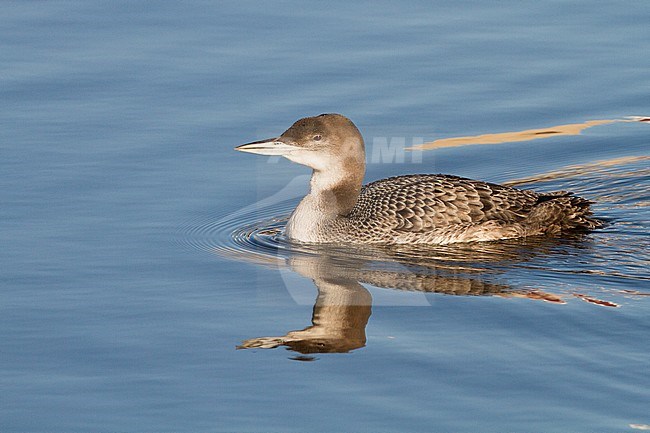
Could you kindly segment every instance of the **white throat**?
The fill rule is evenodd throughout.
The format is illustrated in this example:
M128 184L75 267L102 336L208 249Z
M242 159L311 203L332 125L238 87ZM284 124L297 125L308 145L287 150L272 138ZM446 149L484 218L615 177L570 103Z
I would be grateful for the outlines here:
M334 176L330 173L324 173L315 171L312 175L310 183L310 192L301 201L291 215L286 227L286 234L289 238L303 242L318 242L320 233L328 223L337 217L336 211L327 207L327 196L336 184Z

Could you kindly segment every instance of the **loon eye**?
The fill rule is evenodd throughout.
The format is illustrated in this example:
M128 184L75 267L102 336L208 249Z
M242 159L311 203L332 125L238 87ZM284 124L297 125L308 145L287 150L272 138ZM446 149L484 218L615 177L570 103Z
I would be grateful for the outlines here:
M322 139L322 135L318 134L314 136L313 135L313 140L316 141L320 141Z

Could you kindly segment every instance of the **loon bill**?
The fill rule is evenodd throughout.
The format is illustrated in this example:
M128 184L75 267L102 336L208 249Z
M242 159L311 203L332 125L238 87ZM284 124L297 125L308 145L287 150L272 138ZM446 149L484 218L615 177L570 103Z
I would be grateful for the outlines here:
M436 174L403 175L380 180L362 186L365 169L365 152L363 139L357 127L347 118L339 114L322 114L298 120L279 137L254 142L235 147L240 151L264 155L281 155L292 161L313 168L309 194L305 196L290 216L285 232L287 237L293 240L311 243L337 243L430 244L446 244L458 242L490 241L541 235L555 235L569 230L598 228L603 224L592 216L589 201L565 191L538 193L450 175Z

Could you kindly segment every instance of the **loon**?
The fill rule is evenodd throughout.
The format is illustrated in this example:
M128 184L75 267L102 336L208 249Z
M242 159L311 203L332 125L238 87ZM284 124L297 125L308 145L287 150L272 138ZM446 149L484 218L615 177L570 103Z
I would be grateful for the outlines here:
M554 235L573 229L593 229L601 226L601 222L593 218L589 201L566 191L539 193L446 174L418 174L397 176L379 180L362 186L365 170L365 150L362 135L352 121L340 114L323 114L299 119L279 137L239 145L235 150L263 155L278 155L311 168L310 190L290 216L284 233L290 240L309 243L388 244L448 244L462 242L492 241L542 235Z

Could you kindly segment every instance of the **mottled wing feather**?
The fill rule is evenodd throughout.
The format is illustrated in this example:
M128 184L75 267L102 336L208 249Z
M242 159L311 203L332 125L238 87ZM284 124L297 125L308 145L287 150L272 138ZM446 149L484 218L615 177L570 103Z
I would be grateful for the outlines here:
M348 216L367 228L376 224L404 232L425 232L436 228L459 224L478 223L493 220L504 222L515 222L523 219L538 200L538 195L531 191L524 191L498 185L447 175L408 175L379 180L363 187L357 204Z

